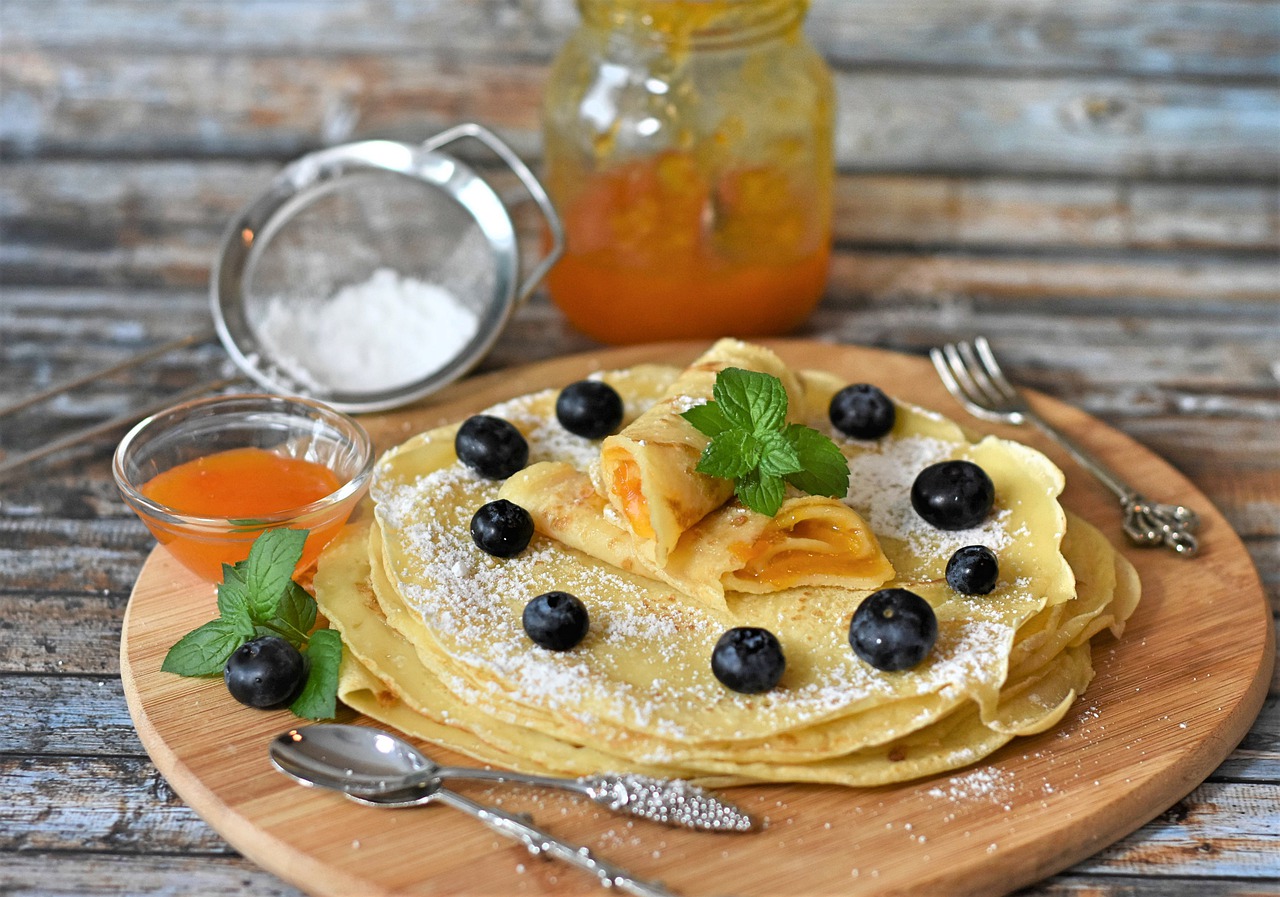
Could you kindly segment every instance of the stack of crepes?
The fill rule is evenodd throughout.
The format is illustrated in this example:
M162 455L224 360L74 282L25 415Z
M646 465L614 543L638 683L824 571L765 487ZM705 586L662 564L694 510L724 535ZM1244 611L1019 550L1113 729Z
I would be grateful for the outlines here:
M597 442L571 435L555 421L555 390L519 397L484 411L519 427L530 445L530 465L506 481L486 480L456 460L454 425L422 433L380 458L366 511L322 555L314 580L317 601L346 644L339 697L369 717L497 766L541 773L637 772L720 785L758 781L820 782L862 786L900 781L971 764L1019 735L1041 732L1060 721L1092 677L1089 638L1107 627L1117 636L1139 600L1137 574L1096 529L1059 506L1064 476L1045 456L1023 445L991 437L976 440L936 413L898 402L895 428L879 441L851 440L834 431L826 415L830 397L845 383L823 372L791 370L768 349L724 339L687 369L648 365L597 374L623 396L628 415L619 433ZM733 484L694 471L706 439L678 415L710 397L716 372L730 366L778 375L789 394L789 417L832 436L850 462L850 490L843 500L793 493L773 519L744 508L732 496ZM883 673L857 658L847 641L851 614L870 592L889 585L909 588L929 601L937 616L940 636L926 660L911 670ZM996 504L983 525L948 533L923 522L910 506L910 485L923 467L950 458L979 464L995 482ZM780 685L763 694L736 694L714 679L709 657L725 630L746 625L767 627L781 641L787 665ZM582 644L562 653L534 646L521 627L523 606L540 592L570 591L588 607L591 628ZM503 496L530 510L538 530L527 550L508 560L489 556L473 544L468 525L478 507ZM948 587L943 570L953 551L970 543L987 545L1000 559L1000 583L988 596L965 596Z

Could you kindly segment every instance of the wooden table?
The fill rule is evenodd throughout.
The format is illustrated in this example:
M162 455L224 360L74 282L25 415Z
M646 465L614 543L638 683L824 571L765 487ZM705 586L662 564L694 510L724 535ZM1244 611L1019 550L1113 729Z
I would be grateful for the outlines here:
M993 0L911 6L825 0L812 9L813 38L833 65L840 91L837 250L826 300L798 335L919 353L949 338L986 333L1017 380L1084 409L1168 459L1213 500L1245 542L1280 613L1280 236L1280 93L1276 87L1280 21L1275 4L1221 0L1044 6ZM536 162L539 95L550 57L576 19L569 0L522 4L212 0L13 0L0 6L0 405L208 325L207 273L221 228L285 160L317 146L367 135L419 139L463 118L484 120ZM107 461L111 438L33 468L0 489L0 892L27 895L298 893L242 858L175 796L139 745L120 687L118 651L122 613L152 539L118 499ZM1201 786L1130 836L1025 892L1038 895L1280 894L1280 686L1275 681L1260 717L1239 747ZM227 372L226 354L215 343L201 343L0 421L0 452L18 452ZM539 296L518 314L482 368L491 371L594 347Z

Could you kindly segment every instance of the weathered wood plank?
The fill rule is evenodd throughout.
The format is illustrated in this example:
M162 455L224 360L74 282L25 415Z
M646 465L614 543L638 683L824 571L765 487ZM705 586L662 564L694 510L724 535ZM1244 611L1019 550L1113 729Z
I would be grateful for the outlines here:
M418 140L459 120L476 119L497 126L521 152L533 156L539 143L539 107L547 73L546 64L508 57L499 63L473 57L346 55L331 58L230 56L202 51L155 58L87 46L65 54L24 47L0 56L0 85L7 100L0 108L0 146L15 155L118 154L133 156L237 155L282 157L359 136L391 136ZM1016 173L1274 179L1280 132L1280 91L1270 84L1129 80L1113 77L992 75L871 69L837 73L837 157L842 168L859 171Z
M1280 784L1208 783L1199 787L1155 821L1075 867L1077 871L1088 873L1104 870L1135 875L1181 875L1203 873L1240 878L1268 878L1276 875L1280 838Z
M1274 260L1200 257L1131 256L1126 258L1022 255L1013 253L983 255L959 252L876 252L872 250L845 250L834 253L830 291L840 297L894 300L904 297L995 297L1038 301L1085 297L1220 301L1275 299L1280 267Z
M59 675L0 674L0 686L4 691L9 714L7 726L0 733L0 754L37 754L55 756L145 756L145 751L137 735L126 705L121 681L117 677L68 675L64 669Z
M835 239L841 243L887 246L952 245L956 246L1174 250L1193 249L1273 252L1280 239L1280 192L1272 185L1030 179L928 175L904 176L844 172L836 187ZM133 252L180 243L212 256L227 224L238 210L257 196L280 167L274 162L222 160L195 161L32 160L10 164L0 185L0 228L11 255L50 246L81 252ZM514 178L490 171L488 175L501 193L511 189Z
M1131 72L1141 74L1259 75L1280 69L1280 24L1273 5L1232 0L1163 0L1134 4L1092 3L1062 4L1039 0L932 0L908 6L877 0L814 0L807 29L817 46L835 65L850 66L872 62L914 66ZM190 0L60 0L46 3L6 4L0 19L18 39L47 47L68 48L94 45L159 53L210 49L245 54L282 54L308 51L504 55L550 58L579 20L571 0L507 3L464 0L419 3L412 0L360 0L353 2L254 0L221 4Z
M120 593L108 595L83 595L60 593L37 595L0 591L0 630L5 636L0 642L0 673L85 674L99 676L117 675L119 671L118 653L124 605L143 558L138 558L134 565L123 564L117 575L116 585L125 587ZM0 555L0 566L6 589L21 585L34 589L36 584L53 583L41 561L46 555L38 551L15 551ZM72 572L60 578L72 583L71 590L79 587L94 574L81 571L80 583ZM22 556L22 564L9 564L10 557Z
M302 893L240 856L181 856L24 851L0 854L0 885L8 897L84 897L87 893L106 897L134 897L144 894L154 897L243 897L249 893L257 897L302 897Z
M1276 189L1270 186L1206 185L1167 183L1138 184L1112 180L1096 181L1022 180L1000 177L899 176L845 173L838 179L836 190L836 238L839 242L878 245L954 245L968 247L1081 247L1115 249L1229 248L1235 251L1273 249L1280 234Z
M1241 881L1206 878L1182 878L1167 876L1139 879L1117 876L1081 875L1074 872L1056 876L1017 893L1017 897L1130 897L1203 897L1266 897L1280 894L1280 881Z
M5 855L0 880L10 897L81 897L88 893L109 897L134 897L141 893L157 897L187 897L195 893L207 897L240 897L250 893L260 897L302 897L300 892L240 857L179 857L156 855L116 855L25 852ZM1017 892L1017 897L1187 897L1210 894L1214 897L1261 897L1280 894L1280 884L1263 881L1244 882L1210 877L1162 877L1155 879L1133 879L1122 876L1069 874L1057 876Z
M65 850L122 853L191 853L230 854L232 849L178 797L147 758L59 758L6 756L0 760L0 787L6 795L6 825L0 828L0 852L22 850Z

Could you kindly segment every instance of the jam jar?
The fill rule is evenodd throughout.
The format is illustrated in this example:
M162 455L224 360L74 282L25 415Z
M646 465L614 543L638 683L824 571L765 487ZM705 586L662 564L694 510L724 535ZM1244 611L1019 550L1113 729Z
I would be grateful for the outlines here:
M833 89L830 71L802 32L808 0L577 0L581 24L559 53L550 75L543 112L545 185L566 226L566 252L547 277L549 295L576 328L602 342L618 344L680 338L749 337L783 333L802 322L823 295L829 265L833 192Z

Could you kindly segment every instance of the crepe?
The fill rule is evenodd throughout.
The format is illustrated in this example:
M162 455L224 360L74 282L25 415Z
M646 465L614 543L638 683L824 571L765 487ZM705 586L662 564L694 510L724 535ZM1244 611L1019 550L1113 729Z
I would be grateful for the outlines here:
M630 770L714 782L807 781L854 785L882 784L971 764L1013 738L1055 726L1090 681L1089 638L1106 627L1118 634L1139 599L1137 575L1096 530L1061 509L1062 473L1041 454L1016 443L990 438L975 440L941 415L900 402L894 431L876 443L834 437L849 461L852 486L841 506L867 526L893 574L886 584L908 587L929 601L939 621L939 641L921 666L895 674L875 670L853 655L846 636L853 609L879 584L804 583L749 594L727 568L722 527L776 524L744 521L735 505L715 507L683 532L661 566L635 546L643 542L592 483L601 445L563 432L554 421L555 391L544 391L487 409L515 423L530 441L531 466L503 484L481 478L456 461L452 426L421 434L384 456L376 467L370 510L324 552L315 579L317 601L345 641L340 698L372 717L493 764L563 774ZM996 484L997 503L987 521L969 531L943 532L927 525L910 509L909 484L923 466L952 457L979 462ZM720 633L739 625L763 626L779 636L788 662L780 685L764 695L728 691L710 674L709 655ZM534 648L519 624L525 601L552 588L574 592L588 606L592 624L584 642L566 653ZM544 518L528 549L505 561L485 554L470 541L467 523L477 507L502 495L524 499ZM965 544L986 544L999 555L1002 577L990 596L961 596L947 587L942 570L951 552ZM679 369L649 367L598 374L624 395L629 420L639 421L683 374ZM829 432L824 406L841 381L817 372L796 372L793 416ZM685 544L696 545L687 569L680 562ZM813 497L792 496L799 508Z
M671 585L680 592L715 607L724 607L726 592L763 594L807 586L828 586L853 589L871 589L889 580L895 572L867 523L843 501L820 496L796 495L787 498L773 518L732 503L713 511L684 533L663 563L658 563L596 490L590 478L566 462L538 462L507 479L498 494L528 510L539 533L625 571L638 572Z
M639 549L649 557L653 566L662 566L684 533L708 514L723 504L733 492L732 481L700 474L694 470L709 439L681 417L681 413L696 404L711 400L717 372L730 367L772 374L780 379L793 409L800 406L803 395L798 377L772 352L762 347L724 338L688 367L650 409L616 434L605 438L601 446L597 486L639 540Z

